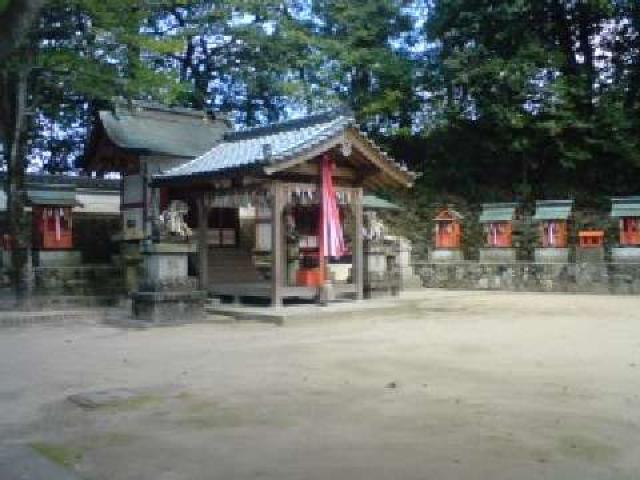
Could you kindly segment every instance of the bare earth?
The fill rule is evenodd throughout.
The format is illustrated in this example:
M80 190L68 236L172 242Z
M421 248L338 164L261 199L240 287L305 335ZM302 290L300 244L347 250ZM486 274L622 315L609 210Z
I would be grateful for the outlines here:
M222 325L205 324L146 330L123 329L92 323L0 329L0 444L30 444L59 463L72 466L82 478L111 480L238 479L498 479L621 480L640 478L640 301L637 297L451 292L426 290L420 309L391 318L324 322L282 327L253 323ZM85 409L69 403L66 396L87 391L122 388L136 392L132 399L99 408Z

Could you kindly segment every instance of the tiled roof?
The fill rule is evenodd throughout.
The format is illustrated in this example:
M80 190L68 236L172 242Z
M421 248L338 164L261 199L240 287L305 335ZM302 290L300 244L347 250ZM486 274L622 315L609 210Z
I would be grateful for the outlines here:
M72 207L78 205L76 198L76 191L74 185L38 185L30 188L27 190L28 204L33 205L58 206L70 206Z
M536 202L536 210L533 219L535 221L560 220L566 220L570 218L573 205L573 200L543 200Z
M612 198L612 206L611 217L615 218L634 217L640 217L640 197L635 196L633 197L626 197Z
M108 111L99 111L99 118L110 140L123 149L181 157L192 158L201 155L222 139L224 132L228 130L228 125L223 119L210 119L202 112L186 109L168 108L146 105L136 105L132 108L117 109L116 112Z
M86 176L59 175L43 174L36 174L32 173L26 175L25 182L28 187L35 185L72 185L78 188L101 190L114 190L119 191L121 186L121 180L117 179L98 178L94 178ZM0 183L6 182L6 172L0 172Z
M454 219L460 221L464 219L464 216L459 212L452 208L448 207L438 212L438 215L434 219L435 221L444 220L450 220Z
M402 208L397 205L387 200L382 198L375 195L364 195L363 198L362 205L365 210L399 210Z
M187 176L212 173L222 170L260 164L271 164L291 158L317 145L341 132L354 122L350 115L325 113L323 114L264 127L226 134L223 141L201 156L193 160L166 172L164 176L172 177L179 176Z
M479 223L505 222L514 220L517 206L517 203L492 203L490 204L483 204L483 209L479 219Z
M167 178L206 175L230 169L257 166L257 165L270 166L293 159L337 136L350 127L357 127L351 114L342 110L333 110L300 119L284 122L265 127L251 129L226 134L223 141L216 145L205 154L193 160L159 175L158 178ZM363 134L363 138L391 167L402 171L404 175L413 176L408 170L395 162Z

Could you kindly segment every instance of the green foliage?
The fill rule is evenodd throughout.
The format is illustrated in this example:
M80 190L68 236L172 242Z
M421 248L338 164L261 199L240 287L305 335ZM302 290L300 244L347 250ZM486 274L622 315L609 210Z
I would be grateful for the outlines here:
M636 187L629 174L639 174L640 160L638 92L640 88L638 36L638 2L616 2L604 0L573 1L504 0L500 1L478 0L436 1L427 28L428 34L439 41L437 78L439 87L440 114L445 121L425 131L425 150L430 152L432 168L429 173L443 179L441 187L458 192L469 191L481 198L490 190L501 192L504 199L523 196L567 195L573 189L587 189L604 193L632 193ZM444 164L456 165L456 173L452 174ZM469 183L477 183L481 191L475 192ZM612 58L601 53L610 48Z
M319 20L308 28L314 34L312 38L317 48L326 54L326 64L330 73L326 81L337 91L339 98L350 106L359 120L375 130L386 126L375 118L380 115L387 120L386 124L397 124L401 127L408 127L411 123L411 112L417 108L414 66L409 58L392 47L391 42L412 28L410 20L402 10L403 2L392 0L374 0L366 2L353 2L346 0L312 1L313 9Z
M633 177L640 167L640 3L629 0L411 0L371 0L363 3L344 0L224 0L50 0L33 32L29 55L19 52L13 62L4 62L0 70L28 62L33 70L30 86L32 156L51 155L54 172L68 167L68 159L80 152L94 110L108 107L115 98L142 99L230 113L245 126L278 120L294 111L313 111L343 103L351 107L361 125L412 167L424 173L419 188L497 200L569 193L579 187L607 193L634 193ZM52 139L52 125L69 135ZM417 41L423 49L410 50Z

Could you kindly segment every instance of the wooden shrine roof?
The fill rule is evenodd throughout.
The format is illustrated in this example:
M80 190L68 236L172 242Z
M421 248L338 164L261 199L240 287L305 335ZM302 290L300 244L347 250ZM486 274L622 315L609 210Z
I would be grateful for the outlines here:
M573 207L573 200L541 200L536 202L536 210L533 219L535 221L564 220L568 220L571 215Z
M351 157L353 151L357 151L360 161L370 163L384 178L379 183L394 186L411 187L416 175L394 160L384 152L358 128L352 115L342 110L332 110L304 118L263 127L225 134L223 141L217 144L204 154L186 163L155 177L160 183L193 177L207 177L226 172L242 170L257 171L268 176L285 170L310 160L337 147L341 147L344 156Z
M633 196L631 197L618 197L612 198L612 204L611 217L615 218L636 217L640 217L640 196Z

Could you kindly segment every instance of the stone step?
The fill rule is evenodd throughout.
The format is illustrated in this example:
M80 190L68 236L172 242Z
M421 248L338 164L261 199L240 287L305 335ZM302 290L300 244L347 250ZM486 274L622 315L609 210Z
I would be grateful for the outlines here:
M0 312L0 328L5 327L21 327L42 324L64 324L69 322L76 323L91 321L104 321L107 317L122 313L120 309L104 309L93 308L89 309L59 310L31 311L8 311Z

